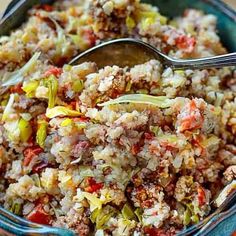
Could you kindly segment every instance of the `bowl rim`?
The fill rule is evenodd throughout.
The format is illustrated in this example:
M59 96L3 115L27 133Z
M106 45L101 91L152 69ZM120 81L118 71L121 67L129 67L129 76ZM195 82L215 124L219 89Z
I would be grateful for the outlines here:
M12 24L13 13L18 10L27 5L30 6L28 0L13 0L9 5L4 13L2 18L0 20L0 26L4 24L6 24L9 26L9 30L11 30L15 28L13 22ZM215 8L222 12L228 17L236 23L236 9L235 9L221 0L198 0L204 2L211 5ZM220 223L228 218L234 214L236 210L232 206L232 210L231 207L228 211L227 210L228 214L220 214L217 218L213 218L209 223L214 222L214 226L216 227L216 223ZM200 225L201 221L199 223L191 226L179 232L177 235L188 235L192 232L190 231L197 229L201 229ZM0 37L5 34L0 33ZM54 1L50 0L50 3ZM29 6L28 9L30 8ZM218 221L216 220L219 219Z

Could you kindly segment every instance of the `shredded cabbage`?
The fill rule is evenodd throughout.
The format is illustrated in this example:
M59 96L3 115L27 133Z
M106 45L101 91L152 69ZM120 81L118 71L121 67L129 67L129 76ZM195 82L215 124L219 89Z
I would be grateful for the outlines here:
M2 118L2 121L6 121L7 117L8 119L9 113L10 115L12 111L15 98L15 95L13 94L11 94L9 98L8 102L4 110Z
M126 18L126 25L128 29L128 30L132 30L135 26L136 24L133 18L129 16Z
M105 106L117 104L124 103L148 104L157 106L161 108L167 108L171 106L173 102L174 101L170 99L165 96L154 96L143 94L129 94L116 98L118 99L110 100L110 101L99 104L97 105L100 106Z
M178 141L178 137L176 135L168 134L164 134L159 136L158 135L158 139L161 141L167 141L169 143L176 143Z
M58 24L56 20L55 20L51 17L48 18L55 24L57 33L56 50L56 54L59 55L64 55L65 51L66 51L66 47L67 43L66 36L64 29Z
M134 213L132 209L128 203L126 203L123 207L121 211L123 218L126 219L131 220L136 218Z
M18 70L8 74L6 78L3 79L4 82L2 84L3 87L8 86L15 85L22 82L24 78L24 75L28 72L35 66L38 59L41 53L40 52L36 52L32 57L22 68Z
M69 126L69 125L73 124L73 121L71 119L67 118L63 120L60 125L63 127Z
M50 75L50 77L46 79L45 78L44 84L48 89L48 100L49 98L48 104L48 108L53 108L55 106L57 94L58 86L58 82L54 75Z
M47 135L47 130L48 124L47 122L43 120L44 121L40 121L38 124L38 129L36 135L36 141L41 148L44 148L45 142Z
M83 90L84 86L83 81L79 79L75 79L77 80L74 80L72 86L72 90L75 92L81 92Z
M35 96L35 92L36 90L39 85L39 81L33 80L35 81L30 81L26 83L24 83L22 89L26 94L27 97L30 98L31 98Z
M96 229L104 229L104 226L109 220L114 214L115 216L116 210L114 208L108 205L101 209L97 209L93 211L90 218L92 222L96 224Z
M218 145L220 141L220 140L217 136L213 135L212 136L205 140L201 142L201 145L205 148L206 148L213 145Z
M73 110L69 108L62 106L57 106L55 107L50 109L49 107L46 112L46 116L51 119L56 117L60 116L64 117L63 116L75 117L80 115L82 114L78 111Z
M86 192L82 192L83 196L89 201L90 207L90 211L92 212L96 209L101 209L102 207L102 201L94 195L90 193Z
M233 180L231 183L224 187L224 188L220 193L216 199L215 202L216 206L219 207L227 198L230 194L231 193L235 191L236 189L236 180Z

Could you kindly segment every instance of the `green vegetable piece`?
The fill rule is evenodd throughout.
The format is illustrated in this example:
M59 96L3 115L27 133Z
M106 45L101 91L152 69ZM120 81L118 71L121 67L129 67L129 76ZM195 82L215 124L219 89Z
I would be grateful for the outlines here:
M35 184L37 187L41 187L41 182L38 174L37 173L32 175L31 174L31 178L34 180Z
M184 215L183 224L187 226L188 225L190 224L191 220L191 210L190 212L189 208L187 208L184 213Z
M101 209L97 209L94 211L92 213L90 217L91 221L96 224L96 229L104 229L105 227L105 225L109 220L116 212L116 211L113 207L109 206L105 206L105 207Z
M84 86L83 81L79 79L75 79L77 80L73 81L72 90L75 92L81 92L83 90Z
M63 116L76 117L82 114L79 111L73 110L69 108L61 106L57 106L55 107L50 109L48 108L46 112L46 116L51 119L58 116L62 116L63 118Z
M140 223L141 221L142 223L142 213L143 213L141 208L137 208L134 212L137 217Z
M25 95L29 98L31 98L35 96L35 91L39 85L39 81L33 80L35 81L30 81L24 84L22 88L22 90L27 94Z
M154 133L156 137L157 135L158 137L159 127L157 126L150 126L150 131Z
M199 222L199 218L198 215L193 215L191 218L191 219L193 222L195 224Z
M126 85L125 92L129 92L131 90L132 84L130 80L129 80Z
M12 208L11 206L10 211L17 215L20 215L22 211L22 205L19 203L15 203L17 202L13 203Z
M47 135L47 131L48 123L45 121L40 121L38 125L38 129L36 135L36 141L41 148L44 148L45 142Z
M32 133L32 128L29 121L27 121L22 118L21 118L18 124L18 127L20 131L20 138L22 142L27 142L30 137Z
M127 202L123 207L121 211L123 218L131 220L131 219L135 219L136 218L134 213L131 207Z

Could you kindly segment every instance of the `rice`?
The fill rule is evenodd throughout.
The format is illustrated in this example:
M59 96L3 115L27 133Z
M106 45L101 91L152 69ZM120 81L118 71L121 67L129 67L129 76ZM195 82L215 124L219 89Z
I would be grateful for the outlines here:
M231 188L235 180L236 152L236 108L235 69L232 67L220 69L196 70L175 70L163 67L159 61L151 60L131 68L121 68L115 65L98 69L95 62L87 62L74 66L65 64L80 52L109 39L124 37L131 37L140 39L151 44L168 55L178 58L195 58L218 55L226 52L216 31L217 18L194 9L187 9L183 15L171 20L161 15L156 7L141 3L137 0L95 0L83 1L79 0L67 1L59 0L53 6L43 5L28 11L28 19L21 27L10 34L0 38L0 74L1 78L0 101L0 167L1 171L0 186L0 203L7 209L33 222L71 229L78 235L174 235L189 226L197 223L209 215L214 206L213 201L224 188ZM128 95L133 99L135 94L143 94L134 101L120 103L119 99Z

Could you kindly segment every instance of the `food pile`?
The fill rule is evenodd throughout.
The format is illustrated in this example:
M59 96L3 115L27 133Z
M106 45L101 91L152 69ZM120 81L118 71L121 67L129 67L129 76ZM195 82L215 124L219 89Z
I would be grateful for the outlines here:
M121 68L115 65L98 69L95 62L88 62L73 66L67 64L75 55L97 44L114 38L131 37L140 39L153 45L168 55L178 58L196 58L227 53L216 32L216 17L193 9L186 10L183 15L174 19L169 19L161 14L156 7L142 3L137 0L79 0L67 1L57 1L53 6L41 5L30 10L27 22L8 36L1 36L0 41L0 175L0 203L7 209L33 222L71 229L80 236L93 234L97 236L108 235L174 235L188 226L195 224L205 218L214 207L212 203L222 189L235 179L236 167L236 73L233 68L201 70L175 70L164 68L159 61L152 60L132 68Z

